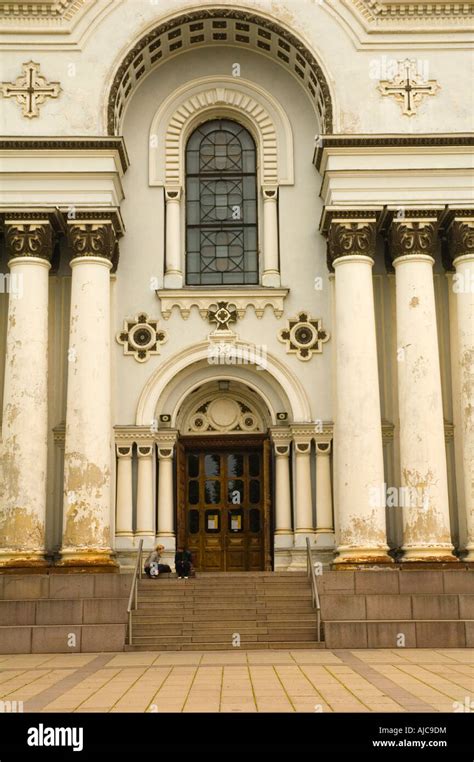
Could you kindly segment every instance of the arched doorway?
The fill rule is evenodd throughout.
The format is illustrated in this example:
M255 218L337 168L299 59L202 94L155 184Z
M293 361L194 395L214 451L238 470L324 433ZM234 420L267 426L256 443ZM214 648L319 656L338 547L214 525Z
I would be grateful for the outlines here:
M271 422L269 414L258 397L238 382L220 381L207 384L188 399L178 417L179 437L177 447L176 490L176 520L177 544L189 548L194 556L196 568L201 571L259 571L272 569L272 514L270 444L268 427Z

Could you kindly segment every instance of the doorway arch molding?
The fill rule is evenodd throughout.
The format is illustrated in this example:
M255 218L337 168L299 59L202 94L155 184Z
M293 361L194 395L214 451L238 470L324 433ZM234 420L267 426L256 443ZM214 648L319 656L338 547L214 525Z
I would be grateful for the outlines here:
M187 348L173 355L166 361L158 366L144 385L137 405L136 426L150 426L170 388L178 386L181 377L186 378L186 383L179 397L173 404L173 410L163 411L172 414L171 427L175 426L180 407L187 396L204 383L211 380L229 380L240 381L259 395L269 410L273 426L277 423L277 413L283 411L276 409L268 389L273 388L273 399L281 402L286 401L290 409L286 411L291 422L306 423L311 422L311 408L305 391L300 381L283 362L269 353L264 356L264 366L258 369L256 364L234 365L230 366L209 364L209 342L205 341ZM256 347L242 341L235 341L234 345L244 356L248 357L256 354ZM205 367L206 373L200 372Z

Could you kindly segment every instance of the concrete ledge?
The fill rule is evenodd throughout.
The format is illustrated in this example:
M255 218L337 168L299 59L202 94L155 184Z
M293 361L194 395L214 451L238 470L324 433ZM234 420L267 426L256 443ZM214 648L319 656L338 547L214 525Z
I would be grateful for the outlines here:
M377 623L371 622L367 624L368 644L369 648L392 648L400 647L400 641L399 636L404 634L404 647L411 648L416 647L416 628L414 622L385 622Z
M83 605L81 600L42 600L36 602L36 610L35 625L66 625L81 624L83 615L82 610Z
M463 571L457 571L443 572L444 586L444 593L467 593L474 594L474 570L465 570Z
M411 596L407 595L393 594L382 595L374 594L366 596L366 601L367 619L394 620L408 620L412 619L412 607Z
M32 628L32 636L31 653L72 653L81 651L81 626L58 626L36 626ZM75 646L69 645L72 642L71 635L75 635Z
M397 594L399 591L399 574L397 570L382 570L378 571L369 570L358 573L355 573L355 593L378 594Z
M406 570L402 570L399 575L399 593L421 593L440 594L444 593L443 576L443 571Z
M412 595L413 619L420 620L446 620L459 619L459 612L458 595Z
M103 598L99 599L85 599L83 602L83 618L82 620L84 624L110 624L127 623L128 619L127 607L128 603L128 598Z
M416 635L417 647L432 648L458 648L466 646L465 622L446 622L433 621L431 622L416 622Z
M367 638L367 626L366 622L327 622L324 627L326 648L334 649L339 648L349 648L353 649L360 648L367 648L368 639Z
M364 595L344 594L329 594L325 593L320 596L321 610L322 619L325 621L336 619L338 620L345 619L349 620L366 619L366 604Z
M82 628L82 643L81 648L82 652L104 652L123 651L125 646L126 630L127 628L125 624L103 624L99 625L84 625Z
M0 626L17 625L30 625L35 623L35 613L36 601L0 600Z
M32 627L10 627L0 627L0 654L13 654L18 653L22 654L31 653L32 639Z

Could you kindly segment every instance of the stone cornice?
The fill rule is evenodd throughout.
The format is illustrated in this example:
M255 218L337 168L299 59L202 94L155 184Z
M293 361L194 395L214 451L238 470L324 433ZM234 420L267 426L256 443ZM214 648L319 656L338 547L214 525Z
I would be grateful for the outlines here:
M413 152L413 149L431 149L462 148L474 146L474 133L460 133L458 134L430 134L408 135L395 134L361 135L325 135L318 138L316 144L313 158L313 162L317 170L320 171L325 153L330 150L340 153L353 153L354 149L367 153L375 153L389 149L394 149L401 152Z
M173 307L178 307L182 318L188 319L192 307L197 307L202 318L207 318L209 307L217 302L224 301L235 306L238 318L243 318L249 306L253 306L258 318L262 318L266 307L270 306L278 319L282 316L284 308L284 302L289 289L281 289L258 287L248 288L242 287L215 289L185 287L181 289L160 289L155 291L159 299L163 318L167 321L171 316Z
M320 229L323 234L327 235L331 224L336 220L343 222L371 222L378 223L383 211L382 207L372 207L362 208L360 207L352 209L326 206L324 209L322 215Z
M120 160L122 172L127 170L130 163L123 136L100 136L91 138L85 137L58 138L54 137L9 137L0 137L0 152L8 152L24 154L28 152L42 152L55 153L82 151L87 152L116 152Z
M434 0L434 2L403 0L396 2L389 0L343 0L347 6L351 7L367 21L372 24L382 21L389 24L403 21L407 22L415 20L444 20L453 18L471 18L474 14L474 2L444 1Z

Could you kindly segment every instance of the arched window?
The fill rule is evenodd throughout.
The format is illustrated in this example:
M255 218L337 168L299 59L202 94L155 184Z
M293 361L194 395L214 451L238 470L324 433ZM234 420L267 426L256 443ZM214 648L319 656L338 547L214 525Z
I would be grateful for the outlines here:
M248 131L239 124L227 119L216 119L200 125L189 138L186 151L186 282L190 285L229 285L258 283L256 165L256 150L254 140Z

